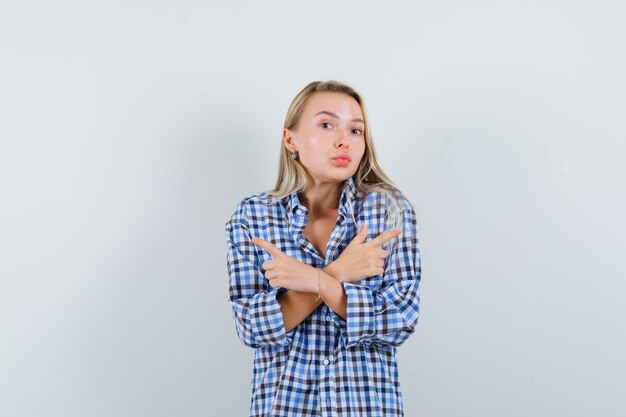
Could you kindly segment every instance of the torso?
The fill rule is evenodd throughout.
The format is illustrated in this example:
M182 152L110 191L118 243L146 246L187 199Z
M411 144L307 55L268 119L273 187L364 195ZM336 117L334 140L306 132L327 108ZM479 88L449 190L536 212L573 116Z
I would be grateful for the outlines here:
M320 217L317 217L310 215L307 223L303 231L304 235L307 239L324 259L326 258L326 248L332 232L337 221L338 214L338 210L334 210Z

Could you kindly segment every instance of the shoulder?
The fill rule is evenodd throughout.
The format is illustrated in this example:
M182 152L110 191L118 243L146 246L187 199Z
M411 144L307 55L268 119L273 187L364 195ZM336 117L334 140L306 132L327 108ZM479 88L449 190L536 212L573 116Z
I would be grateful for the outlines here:
M226 223L231 223L235 221L245 222L246 223L265 217L279 209L283 205L283 201L274 198L268 193L263 191L244 197L236 203L233 211Z
M408 198L402 191L398 190L386 192L377 190L371 191L362 197L362 207L365 209L374 210L382 212L388 212L394 209L401 213L408 212L413 215L415 215L415 211L413 205Z
M372 231L376 234L395 228L401 228L405 237L417 235L417 220L416 211L413 204L403 192L399 190L389 191L380 191L376 190L369 193L364 197L359 216L370 223Z

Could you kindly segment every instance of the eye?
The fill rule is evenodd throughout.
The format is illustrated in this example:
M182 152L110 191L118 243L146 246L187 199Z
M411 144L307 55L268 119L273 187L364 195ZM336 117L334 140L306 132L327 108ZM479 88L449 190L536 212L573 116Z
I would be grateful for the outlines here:
M353 132L356 131L360 132L356 134L358 135L361 135L362 134L362 130L357 128L353 129Z
M323 122L320 124L321 126L325 125L329 125L331 124L327 122Z

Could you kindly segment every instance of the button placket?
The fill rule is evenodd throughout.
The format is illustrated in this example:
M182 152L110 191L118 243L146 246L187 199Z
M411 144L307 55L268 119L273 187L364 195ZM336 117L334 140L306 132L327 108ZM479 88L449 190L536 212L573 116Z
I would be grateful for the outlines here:
M320 368L321 366L320 373L321 376L319 389L322 409L324 410L323 415L329 415L330 409L332 406L334 395L334 370L332 364L332 355L326 355L322 354L319 358Z
M326 256L325 263L328 264L332 261L329 261L334 258L335 253L342 240L345 235L346 229L346 225L342 223L343 224L336 224L335 227L331 233L326 250Z
M327 398L326 403L329 413L331 412L333 403L335 402L335 398L336 394L335 389L335 366L327 366L329 373L329 382ZM333 356L329 355L328 358L330 364L332 364Z

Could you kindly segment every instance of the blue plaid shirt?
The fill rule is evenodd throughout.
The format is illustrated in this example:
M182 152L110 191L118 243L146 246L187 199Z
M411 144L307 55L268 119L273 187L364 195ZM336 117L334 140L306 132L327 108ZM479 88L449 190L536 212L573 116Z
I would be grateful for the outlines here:
M254 348L250 416L369 416L403 416L403 402L398 377L396 349L413 333L418 320L419 307L420 259L415 212L401 193L400 204L403 212L402 235L387 242L397 241L388 251L383 274L352 283L341 281L347 295L347 318L346 322L323 303L295 328L286 333L277 294L288 289L271 287L264 275L263 262L272 259L268 252L250 241L252 236L258 236L274 244L284 253L311 266L322 268L337 258L358 232L362 221L368 225L367 242L387 230L384 221L389 199L377 192L366 194L358 193L350 177L346 182L340 198L338 218L330 237L324 259L302 233L308 218L308 209L301 204L296 192L274 203L268 202L269 194L262 192L248 197L239 202L226 225L229 296L238 336L245 345Z

